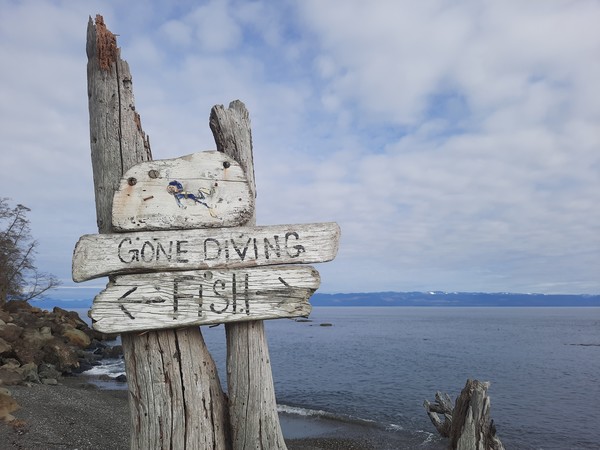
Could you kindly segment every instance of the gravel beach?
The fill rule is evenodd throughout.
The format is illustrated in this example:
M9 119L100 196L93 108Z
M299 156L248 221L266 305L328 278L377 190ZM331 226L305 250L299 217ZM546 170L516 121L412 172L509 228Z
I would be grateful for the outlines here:
M13 413L17 420L18 426L12 426L0 421L0 441L2 450L16 449L29 450L56 450L60 449L81 450L129 450L129 419L127 390L101 390L90 384L83 377L62 378L57 386L35 385L30 387L18 386L7 387L21 408ZM317 450L324 449L347 450L373 450L381 448L374 443L375 436L360 436L362 430L327 422L282 415L281 423L289 450Z

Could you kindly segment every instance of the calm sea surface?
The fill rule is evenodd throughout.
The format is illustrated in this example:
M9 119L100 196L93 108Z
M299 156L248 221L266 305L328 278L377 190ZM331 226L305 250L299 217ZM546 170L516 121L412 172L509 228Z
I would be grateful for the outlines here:
M507 449L597 449L600 445L600 429L596 407L600 398L600 308L531 308L343 307L316 307L310 315L311 322L284 320L266 321L277 399L283 410L298 414L331 417L365 424L375 429L390 442L386 448L395 448L393 442L404 442L410 448L433 449L444 448L444 441L438 437L422 406L424 399L433 400L436 391L448 392L454 399L469 378L490 382L491 412L500 438ZM203 328L203 334L223 376L225 372L225 339L223 325L215 328Z

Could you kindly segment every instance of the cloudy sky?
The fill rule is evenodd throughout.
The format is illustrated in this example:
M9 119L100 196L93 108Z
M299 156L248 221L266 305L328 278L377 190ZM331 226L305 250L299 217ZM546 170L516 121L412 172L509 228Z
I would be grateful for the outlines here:
M251 113L258 195L257 220L260 225L337 221L343 232L337 260L320 266L323 292L443 290L458 291L568 293L600 293L600 1L459 0L455 1L346 0L248 1L60 1L0 0L0 195L29 206L33 233L39 242L38 267L61 278L64 291L75 286L71 279L71 253L79 236L96 232L89 140L85 44L88 16L103 15L131 68L136 105L157 160L215 148L208 122L211 106L241 99ZM82 284L91 290L104 285L103 279Z

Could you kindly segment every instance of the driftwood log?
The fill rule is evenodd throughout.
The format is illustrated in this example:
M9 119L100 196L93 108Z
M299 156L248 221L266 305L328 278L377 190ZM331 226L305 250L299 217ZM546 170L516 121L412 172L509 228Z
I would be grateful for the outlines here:
M425 399L424 406L430 419L440 435L450 439L450 448L458 450L504 450L502 443L496 435L496 427L490 417L490 399L487 393L490 383L469 379L453 406L451 399L448 395L437 391L434 404ZM443 421L440 415L444 417Z
M214 362L207 349L198 326L173 330L150 331L142 334L124 332L122 339L128 381L131 430L131 449L230 449L226 399L221 388ZM140 118L134 107L132 80L128 65L120 56L115 35L106 28L102 16L96 16L95 25L90 17L87 34L88 80L91 150L96 200L97 220L100 233L112 233L111 219L113 195L123 174L135 164L152 159L148 139L142 130Z
M234 449L287 449L282 433L277 412L271 365L264 324L261 320L226 324L229 415L231 426L232 445ZM252 139L249 114L244 104L239 101L232 101L227 109L220 105L214 106L211 111L209 122L218 150L235 159L244 169L249 182L251 191L256 195L254 175ZM255 214L246 225L251 226L256 224Z

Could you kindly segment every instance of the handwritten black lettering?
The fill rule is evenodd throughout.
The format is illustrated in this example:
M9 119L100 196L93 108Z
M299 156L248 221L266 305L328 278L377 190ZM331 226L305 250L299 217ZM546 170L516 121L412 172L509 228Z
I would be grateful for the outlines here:
M285 236L285 244L286 250L289 256L293 258L297 257L302 253L306 251L303 245L298 244L293 246L290 249L289 240L289 239L292 235L297 241L299 238L299 236L297 232L288 232Z
M132 244L131 239L125 238L119 243L118 250L118 257L121 262L126 263L130 263L134 261L139 261L139 251L136 249L124 250L123 247L125 243ZM122 253L126 252L127 256Z
M245 245L242 251L241 252L236 243L232 237L231 242L232 244L234 249L242 261L244 261L248 247L250 244L252 239L248 237L248 240Z
M182 258L181 255L188 252L188 250L186 250L182 249L183 244L189 243L187 242L189 241L185 241L181 240L183 241L177 241L176 244L176 257L177 255L176 261L180 263L186 263L190 261L187 259Z
M218 240L213 238L206 238L203 243L204 251L204 260L215 260L221 257L221 246ZM208 249L212 246L212 250ZM211 256L208 256L210 252Z
M193 298L193 294L186 294L180 293L180 283L184 283L194 279L194 277L189 275L183 276L175 277L173 281L173 320L177 320L179 305L179 299L189 298Z
M162 252L165 257L167 261L171 261L171 257L173 248L173 241L169 241L169 250L167 254L167 252L164 248L163 246L158 239L154 239L155 242L156 240L156 261L159 261L160 257L160 253Z
M281 256L281 251L279 243L279 236L275 234L273 239L275 243L274 247L267 238L264 238L264 247L265 257L266 259L270 259L269 249L270 249L274 251L276 256L279 257Z
M227 310L229 306L229 299L221 294L222 293L217 292L217 285L219 285L221 290L225 289L226 284L223 280L217 279L213 284L213 291L216 296L222 298L224 298L226 303L224 308L221 310L216 310L215 307L215 302L210 305L211 312L212 311L218 314L221 314Z
M155 253L155 249L151 242L147 241L145 241L142 247L140 252L141 260L145 262L150 262L154 260Z

